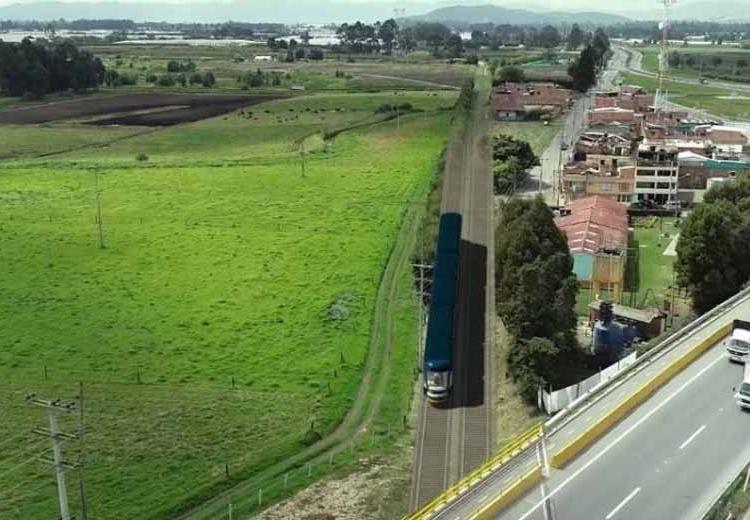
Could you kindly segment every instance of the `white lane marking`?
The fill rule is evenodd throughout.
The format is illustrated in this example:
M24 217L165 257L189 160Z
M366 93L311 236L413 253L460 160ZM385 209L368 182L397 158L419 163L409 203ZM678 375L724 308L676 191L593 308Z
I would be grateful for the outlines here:
M706 427L705 423L687 439L680 445L679 449L682 450L700 434Z
M641 488L637 487L614 508L610 513L606 515L605 520L609 520L636 495L640 492Z
M724 359L723 353L717 357L656 406L647 413L593 457L585 464L566 479L556 488L552 492L547 495L547 499L551 499L573 480L597 461L628 435L642 424L691 384L716 364ZM519 520L524 520L528 518L538 509L544 504L544 501L538 501L535 506L519 518Z

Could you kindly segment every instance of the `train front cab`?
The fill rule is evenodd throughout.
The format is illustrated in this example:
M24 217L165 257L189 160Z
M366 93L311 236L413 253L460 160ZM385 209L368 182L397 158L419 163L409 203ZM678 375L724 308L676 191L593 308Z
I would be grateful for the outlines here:
M425 368L424 375L424 392L427 400L432 403L443 403L448 400L451 392L453 383L452 379L452 370L441 370Z

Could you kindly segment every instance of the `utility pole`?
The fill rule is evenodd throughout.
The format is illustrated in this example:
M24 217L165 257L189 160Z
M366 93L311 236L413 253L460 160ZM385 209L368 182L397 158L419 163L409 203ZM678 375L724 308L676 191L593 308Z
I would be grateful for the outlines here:
M65 462L62 453L62 443L67 440L73 440L78 436L63 432L60 428L58 418L61 413L73 413L77 411L76 403L64 403L58 400L53 401L38 399L32 394L26 398L31 403L46 409L49 423L49 429L41 428L36 429L32 432L52 440L53 460L41 459L54 467L57 480L58 495L61 520L71 520L69 508L65 476L66 469L76 469L75 465Z
M96 218L98 231L99 247L104 250L105 247L103 230L102 215L102 211L99 184L99 173L98 169L95 169L94 172L95 195L97 214Z
M300 142L300 148L301 170L301 176L304 178L306 175L305 151L304 137Z
M80 452L77 467L79 494L82 520L88 520L88 515L85 495L84 472L84 468L86 461L86 453L84 437L84 396L83 383L79 381L79 390L77 399L78 403L78 437L80 444Z

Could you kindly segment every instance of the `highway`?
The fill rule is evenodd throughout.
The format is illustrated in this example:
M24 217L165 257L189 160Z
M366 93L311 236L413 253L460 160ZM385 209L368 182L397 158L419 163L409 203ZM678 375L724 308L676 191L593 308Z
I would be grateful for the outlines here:
M427 502L484 461L490 454L493 447L493 407L491 390L494 358L492 337L494 314L494 298L493 195L489 148L487 139L489 124L489 97L490 79L485 69L478 74L474 101L467 127L460 139L455 137L448 148L443 183L442 212L457 212L463 214L460 279L454 360L454 390L450 402L440 407L432 406L423 400L420 404L410 505L413 510Z
M738 387L742 379L743 367L729 362L725 357L721 344L717 344L658 391L640 407L600 438L562 470L551 469L543 490L538 486L497 517L514 520L645 519L699 519L750 459L750 414L739 409L733 400L733 387ZM546 438L545 453L550 455L613 409L643 384L698 342L732 319L750 315L750 298L746 299L722 315L720 320L714 321L684 337L652 363L641 366L628 378L611 386L608 392ZM444 511L438 518L450 519L467 518L539 459L538 454L529 453L506 471L498 473ZM549 505L545 508L544 497L548 498Z

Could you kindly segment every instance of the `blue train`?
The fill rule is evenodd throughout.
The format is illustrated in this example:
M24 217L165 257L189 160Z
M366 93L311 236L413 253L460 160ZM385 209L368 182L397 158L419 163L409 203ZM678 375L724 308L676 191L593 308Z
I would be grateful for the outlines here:
M423 363L423 387L427 400L433 402L444 402L449 398L453 383L453 348L455 333L455 318L459 279L459 266L462 217L456 213L446 213L441 216L433 272L431 301L429 311Z

